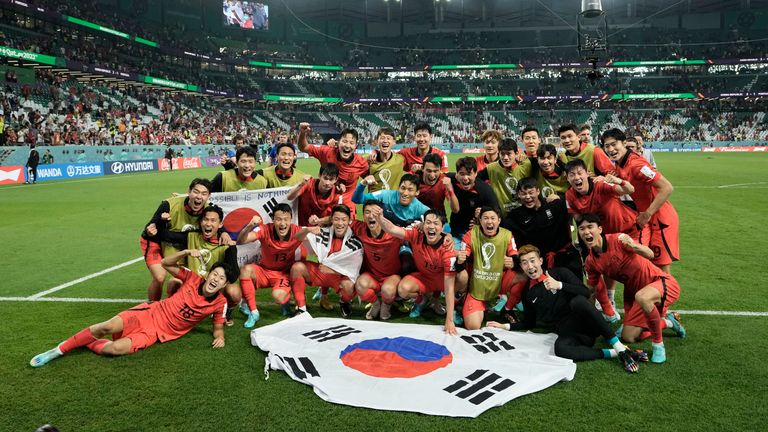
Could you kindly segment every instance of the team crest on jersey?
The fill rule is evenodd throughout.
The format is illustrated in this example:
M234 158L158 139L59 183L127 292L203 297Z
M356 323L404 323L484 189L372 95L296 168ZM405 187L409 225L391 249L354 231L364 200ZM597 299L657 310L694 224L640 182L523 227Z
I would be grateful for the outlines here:
M649 166L644 164L643 168L641 168L640 172L644 175L650 179L654 179L656 176L656 172Z
M554 189L553 188L549 186L544 186L546 187L543 187L541 192L543 197L545 198L554 193L555 193Z

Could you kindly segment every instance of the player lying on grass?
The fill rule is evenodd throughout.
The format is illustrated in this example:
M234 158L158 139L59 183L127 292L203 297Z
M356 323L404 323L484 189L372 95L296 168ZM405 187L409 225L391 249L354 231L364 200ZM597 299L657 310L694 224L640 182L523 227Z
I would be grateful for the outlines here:
M200 251L187 249L162 259L162 266L175 277L184 282L176 294L158 302L143 303L120 313L109 320L83 329L54 348L36 356L29 362L32 367L40 367L76 348L85 347L99 355L119 356L133 354L158 342L167 342L180 338L209 316L213 315L213 348L221 348L225 346L224 329L227 300L220 292L237 279L235 269L230 269L223 263L214 264L205 279L186 268L178 266L177 262L191 256L196 258L200 256ZM111 335L112 341L104 338Z
M599 217L588 213L581 216L577 221L578 234L590 252L585 264L589 286L596 287L601 276L613 279L624 285L624 305L625 315L622 329L620 333L622 339L630 343L642 339L642 333L647 330L652 337L653 346L652 363L664 363L666 357L662 334L662 328L672 328L679 337L686 337L686 332L674 313L667 311L669 306L675 303L680 295L680 286L672 276L662 271L650 261L655 256L649 247L638 244L627 233L604 235Z
M588 298L590 294L589 289L567 268L555 267L543 272L544 259L536 246L526 245L518 250L521 268L530 280L528 288L523 291L524 317L521 322L501 324L494 321L487 322L489 327L504 328L508 330L530 330L539 323L559 335L555 342L555 355L577 361L591 360L618 357L627 372L633 373L639 370L637 361L647 361L647 355L642 352L633 352L623 345ZM594 348L596 336L601 336L612 346L611 350Z

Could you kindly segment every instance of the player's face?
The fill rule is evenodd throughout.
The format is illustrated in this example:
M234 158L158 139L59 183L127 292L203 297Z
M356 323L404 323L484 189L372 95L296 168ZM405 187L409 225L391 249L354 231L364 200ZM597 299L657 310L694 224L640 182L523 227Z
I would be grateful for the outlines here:
M567 130L559 135L562 146L570 153L577 153L580 145L579 136L572 130Z
M294 151L288 147L282 147L279 152L277 156L277 161L280 168L284 170L288 170L292 168L293 163L295 160L296 156Z
M529 155L535 155L541 141L539 136L537 132L533 131L529 131L523 134L523 141L525 148L526 153Z
M586 222L586 221L578 225L578 232L579 236L588 248L593 249L597 249L602 247L602 239L601 235L602 231L602 227L597 224L593 222Z
M343 159L347 159L352 156L356 148L357 142L353 135L348 133L340 137L338 144L339 153Z
M335 236L339 238L343 237L347 230L349 226L350 221L350 217L344 213L340 212L335 212L332 216L332 220L331 220L334 233Z
M211 238L221 227L221 220L217 212L209 211L205 213L200 221L200 227L202 231L203 236L207 238Z
M392 149L392 148L395 143L395 139L392 135L382 134L377 138L377 143L379 150L384 153L389 153Z
M533 187L529 188L525 188L521 189L518 193L518 198L526 208L535 208L540 205L539 194L540 196L540 191L538 187Z
M288 141L288 135L283 133L278 136L277 143L280 144L287 143Z
M422 224L422 230L426 237L427 243L434 244L440 240L440 235L443 229L443 225L439 217L434 214L427 215Z
M586 170L580 167L576 167L578 168L573 169L567 173L567 179L569 183L574 189L577 192L581 194L586 194L589 188L588 179L588 174Z
M644 145L644 140L642 135L635 135L634 137L637 143L638 149L641 150L643 149Z
M625 141L625 146L627 150L628 151L633 153L638 154L637 143L632 141Z
M276 211L273 216L273 223L276 229L278 235L282 238L286 236L289 233L292 221L292 217L291 213L286 212L282 211Z
M414 198L418 195L418 190L417 186L409 181L405 181L400 184L399 191L399 203L404 206L408 206L412 203Z
M521 268L526 275L531 279L537 279L542 275L543 271L542 267L543 263L543 259L535 252L530 252L519 257Z
M493 211L487 211L480 215L480 224L482 228L484 234L487 236L495 235L499 226L500 220L499 216Z
M256 164L256 159L250 155L242 154L237 161L238 173L244 177L248 177L252 175L254 171Z
M207 201L210 195L210 191L204 186L199 184L189 190L188 203L192 210L196 212L201 210Z
M438 180L440 176L441 172L440 167L430 162L428 162L423 164L423 179L426 184L430 186L434 185Z
M369 205L365 207L363 214L364 219L369 229L373 232L378 232L380 227L374 215L374 209L379 207L374 205Z
M605 152L609 158L613 161L618 161L622 159L626 154L628 150L623 141L620 141L613 138L607 138L603 140L603 147Z
M226 274L223 267L217 267L208 274L205 282L202 289L205 297L209 297L215 294L224 288L227 284Z
M484 142L484 149L486 154L491 155L495 155L498 153L499 141L494 137L488 137Z
M418 148L423 151L427 150L431 144L432 136L428 131L424 130L420 130L415 132L415 142Z
M542 171L547 174L551 173L555 170L556 162L556 155L549 152L545 152L543 156L538 156L537 158L539 166Z
M335 176L333 177L323 174L319 179L318 189L323 194L327 193L333 189L337 183L338 177Z
M508 168L512 167L515 161L515 153L512 151L508 151L504 150L506 151L500 151L499 154L499 159L500 163L503 167Z
M463 167L456 172L456 177L460 184L465 187L469 187L474 186L477 173L475 170L468 170Z
M581 142L590 143L591 139L591 136L590 131L585 129L580 132L578 136L579 136L579 139Z

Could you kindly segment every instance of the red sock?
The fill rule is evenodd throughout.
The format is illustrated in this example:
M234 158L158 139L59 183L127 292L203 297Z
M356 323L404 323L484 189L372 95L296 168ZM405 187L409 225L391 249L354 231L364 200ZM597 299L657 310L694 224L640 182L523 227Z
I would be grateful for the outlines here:
M661 319L657 308L654 306L650 312L645 312L649 325L649 329L652 336L652 343L662 343L663 341L662 334Z
M368 303L374 303L378 298L375 291L372 289L368 289L365 293L360 296L361 300L362 300Z
M320 287L320 291L323 296L327 295L329 291L329 287Z
M69 352L73 349L80 347L86 346L96 340L88 326L82 330L66 340L59 346L59 350L63 353Z
M342 290L341 291L341 301L345 303L347 303L353 299L356 295L356 293L353 289L353 293L348 294ZM374 297L375 299L375 295L374 293ZM373 290L368 290L371 291Z
M244 300L245 299L249 309L252 311L257 309L255 294L256 289L253 280L250 278L244 278L240 280L240 282Z
M104 347L106 344L110 342L109 340L105 339L96 339L96 340L88 344L87 347L88 349L97 354L101 355Z
M607 288L603 280L601 278L596 289L595 296L601 306L603 313L607 316L614 316L615 312L607 292Z
M639 340L643 340L647 339L651 337L651 332L646 330L643 330L640 335L639 338Z
M522 295L525 289L529 282L525 280L513 285L510 290L507 301L505 305L505 310L511 310L521 301Z
M296 301L297 307L306 307L305 288L306 282L303 276L293 279L291 290Z

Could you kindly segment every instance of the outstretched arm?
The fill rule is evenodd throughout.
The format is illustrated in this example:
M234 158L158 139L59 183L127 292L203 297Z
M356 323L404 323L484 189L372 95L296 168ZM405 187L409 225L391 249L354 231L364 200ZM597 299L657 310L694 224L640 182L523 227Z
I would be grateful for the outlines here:
M213 335L212 348L222 348L225 346L224 329L224 324L213 324Z
M240 232L237 239L237 244L245 244L250 243L256 240L257 234L253 232L253 229L261 224L262 220L260 216L254 215L248 223Z
M383 210L377 206L372 206L371 209L374 217L381 226L384 231L393 236L399 239L405 239L406 234L405 229L394 224L383 216Z
M629 235L623 233L618 236L619 242L621 242L625 249L629 250L645 258L650 260L654 258L654 254L652 250L646 246L645 246L634 241Z
M321 230L320 226L311 226L307 227L303 227L294 235L294 239L298 241L304 241L309 233L316 234L314 235L319 235Z
M292 201L296 199L300 194L303 189L310 181L313 177L307 174L304 177L301 182L296 185L291 190L287 196L287 201Z
M300 131L297 140L298 147L300 151L304 152L308 149L309 143L307 137L308 133L311 131L310 124L305 122L301 122L299 126Z

